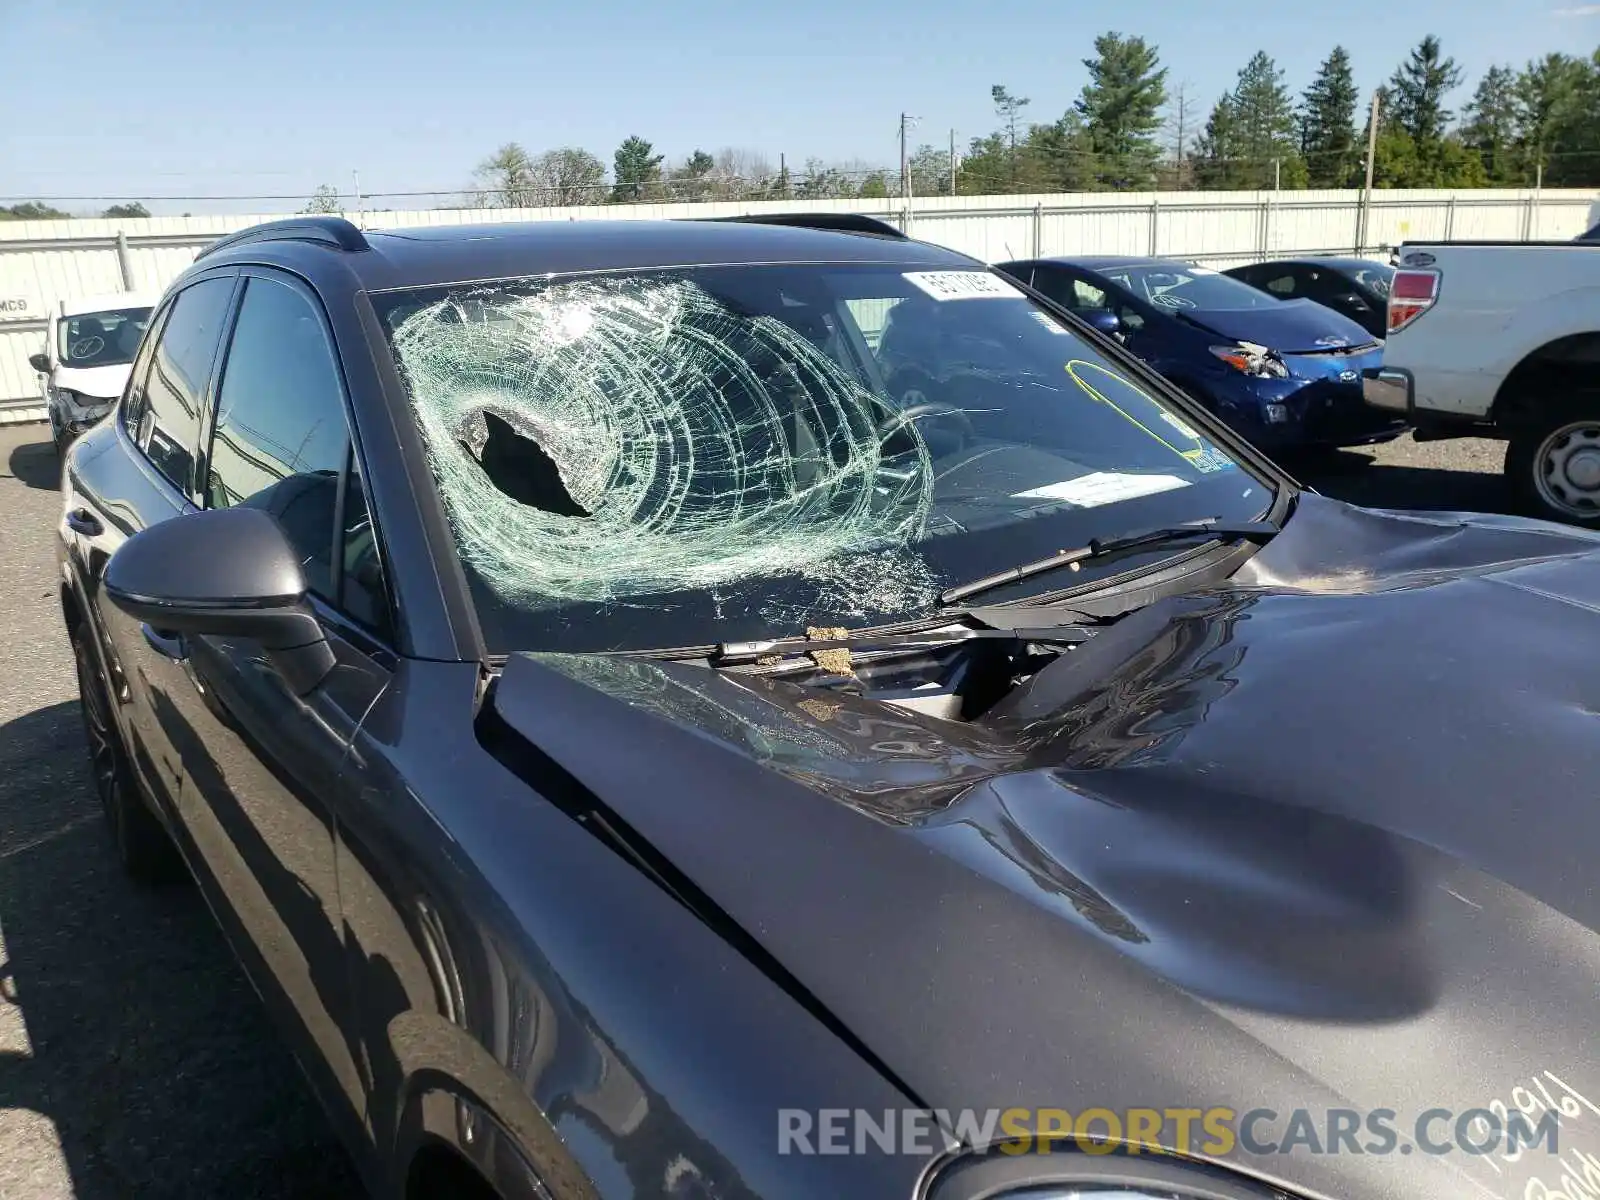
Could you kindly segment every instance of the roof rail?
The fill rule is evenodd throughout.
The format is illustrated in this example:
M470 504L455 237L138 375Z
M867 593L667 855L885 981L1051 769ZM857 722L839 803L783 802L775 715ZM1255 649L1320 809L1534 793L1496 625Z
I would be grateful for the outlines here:
M197 259L224 248L251 243L277 241L300 241L313 242L348 251L365 250L371 248L361 230L343 217L317 215L287 219L259 224L220 238L201 250Z
M840 213L775 213L703 219L727 222L738 222L797 227L855 233L909 240L903 231L889 222L862 214Z

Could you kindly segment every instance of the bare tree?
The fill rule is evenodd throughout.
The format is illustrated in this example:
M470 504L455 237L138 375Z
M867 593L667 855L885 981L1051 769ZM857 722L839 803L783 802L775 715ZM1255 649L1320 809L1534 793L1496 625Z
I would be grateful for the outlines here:
M1186 161L1189 148L1199 133L1199 122L1197 118L1191 85L1187 82L1179 82L1169 95L1163 130L1170 146L1175 173L1176 187L1181 190L1185 185Z
M481 200L472 207L531 207L537 202L534 195L536 183L533 174L534 164L527 152L519 143L510 142L503 145L476 168L475 178L479 184Z
M577 147L563 147L544 152L531 162L530 173L537 202L560 206L570 206L600 202L604 197L603 191L606 175L605 163L588 151Z
M706 177L714 197L731 199L765 195L774 186L776 174L769 158L759 151L725 146L714 155L714 165Z
M304 214L332 214L341 212L342 208L337 190L330 185L324 184L317 187L304 208L299 211ZM108 209L108 215L124 215L122 214L111 214Z

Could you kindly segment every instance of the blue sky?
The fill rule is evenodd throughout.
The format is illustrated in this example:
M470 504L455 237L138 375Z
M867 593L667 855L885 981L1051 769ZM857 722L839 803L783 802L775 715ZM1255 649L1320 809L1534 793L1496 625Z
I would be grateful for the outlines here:
M1033 100L1026 115L1041 121L1060 115L1082 88L1093 35L1111 27L1156 41L1173 83L1187 82L1202 116L1257 48L1274 55L1297 94L1335 40L1349 47L1363 88L1380 83L1421 36L1435 31L1467 71L1457 108L1485 67L1561 50L1585 54L1600 43L1600 4L1536 0L1519 12L1487 0L1353 0L1315 4L1265 0L1126 0L1100 5L1060 0L805 0L801 3L487 0L258 0L247 5L185 0L0 0L8 63L0 78L0 196L306 194L323 181L349 192L355 170L366 193L460 188L493 147L515 139L534 151L564 144L584 145L607 162L619 141L635 132L675 159L696 148L745 147L799 166L808 158L896 163L899 112L921 118L912 140L945 144L953 127L962 143L995 127L988 89L998 82ZM157 212L282 210L283 203L182 200L150 205ZM428 206L437 202L393 199L379 206Z

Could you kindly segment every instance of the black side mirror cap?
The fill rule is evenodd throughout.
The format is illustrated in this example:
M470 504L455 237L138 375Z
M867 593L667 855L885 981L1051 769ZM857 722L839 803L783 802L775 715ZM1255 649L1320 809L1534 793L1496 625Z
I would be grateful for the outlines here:
M36 352L29 356L28 363L34 370L40 373L49 373L51 369L50 359L46 353Z
M312 692L335 667L335 655L306 599L306 586L296 554L276 520L263 510L246 506L193 513L161 522L134 535L112 554L102 579L105 596L120 611L163 632L245 637L257 640L297 696Z

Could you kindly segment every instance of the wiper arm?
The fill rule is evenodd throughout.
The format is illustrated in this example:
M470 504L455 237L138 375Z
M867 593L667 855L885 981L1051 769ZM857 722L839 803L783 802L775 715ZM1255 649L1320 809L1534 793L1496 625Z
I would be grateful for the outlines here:
M844 650L853 652L898 651L944 647L973 640L992 639L1044 645L1071 646L1082 644L1094 636L1095 630L1081 625L1061 624L1030 628L962 628L912 635L806 640L794 639L721 643L709 660L715 666L807 656L829 651Z
M1032 576L1122 550L1198 537L1211 538L1237 538L1266 541L1279 532L1279 526L1268 521L1228 522L1210 520L1160 527L1112 537L1092 539L1085 547L1068 550L945 590L940 597L941 604L948 605Z

